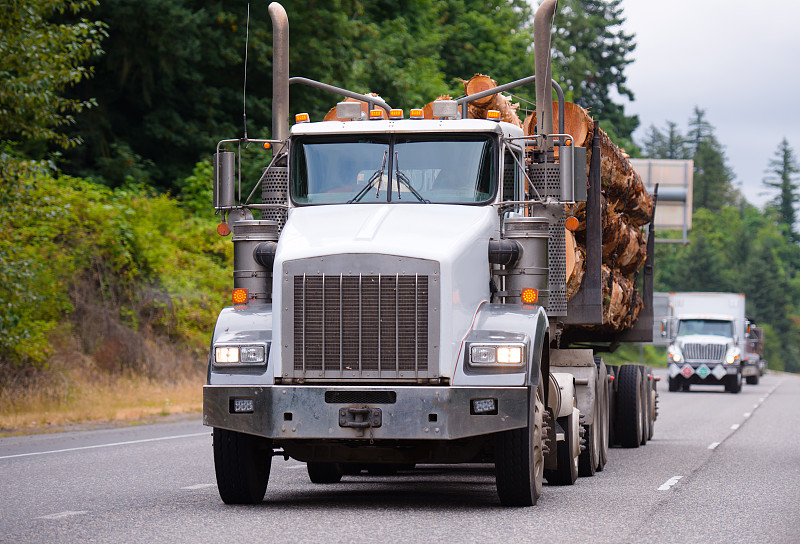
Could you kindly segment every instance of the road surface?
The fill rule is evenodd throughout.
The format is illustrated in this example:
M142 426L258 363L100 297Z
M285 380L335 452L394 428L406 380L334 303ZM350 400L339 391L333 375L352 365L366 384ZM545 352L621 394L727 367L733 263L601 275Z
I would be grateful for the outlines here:
M266 498L259 506L225 506L219 499L215 485L210 430L195 419L176 423L0 439L0 542L187 542L495 542L681 542L800 542L800 376L769 374L757 385L744 385L740 395L724 393L721 387L695 387L688 393L667 393L664 380L660 385L660 411L652 441L637 449L612 448L607 469L570 487L546 486L538 505L531 508L502 508L496 496L492 466L425 466L393 477L347 476L337 485L311 485L304 464L275 457Z

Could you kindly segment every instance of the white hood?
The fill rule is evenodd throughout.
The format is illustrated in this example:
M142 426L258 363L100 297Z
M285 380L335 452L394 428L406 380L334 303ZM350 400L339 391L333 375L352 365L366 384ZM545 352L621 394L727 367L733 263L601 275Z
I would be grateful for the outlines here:
M275 261L273 291L274 308L282 308L280 283L284 261L339 254L380 254L431 260L439 263L441 295L440 328L440 375L452 377L463 337L467 334L480 305L489 299L490 271L488 261L488 242L490 238L499 238L499 219L496 209L490 206L419 204L364 204L303 207L292 209L282 233ZM274 319L275 335L280 338L281 319ZM270 354L279 356L278 349ZM280 364L273 366L279 372Z

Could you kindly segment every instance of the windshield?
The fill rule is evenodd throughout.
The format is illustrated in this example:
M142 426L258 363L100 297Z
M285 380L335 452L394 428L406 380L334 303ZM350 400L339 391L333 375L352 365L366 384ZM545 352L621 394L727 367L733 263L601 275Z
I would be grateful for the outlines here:
M483 203L492 199L496 190L494 141L490 135L441 135L423 137L403 135L346 136L344 137L301 137L295 140L292 150L292 199L299 204L368 203L393 201L403 203Z
M704 335L719 336L729 338L733 336L732 322L723 320L691 319L680 321L677 336L700 335Z

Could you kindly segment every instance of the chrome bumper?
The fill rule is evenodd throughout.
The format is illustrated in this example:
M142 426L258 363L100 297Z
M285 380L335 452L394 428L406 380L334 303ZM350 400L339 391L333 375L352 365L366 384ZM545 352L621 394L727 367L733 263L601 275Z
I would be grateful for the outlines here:
M428 386L377 387L327 386L233 386L205 385L203 393L203 424L210 426L277 439L300 439L449 440L488 434L527 426L528 412L528 390L524 387L467 388ZM497 414L471 415L471 399L497 399ZM369 407L369 424L356 428L348 424L349 415ZM252 413L238 413L234 410L235 400L252 399ZM375 425L378 413L380 417L379 425ZM372 418L375 409L380 411Z

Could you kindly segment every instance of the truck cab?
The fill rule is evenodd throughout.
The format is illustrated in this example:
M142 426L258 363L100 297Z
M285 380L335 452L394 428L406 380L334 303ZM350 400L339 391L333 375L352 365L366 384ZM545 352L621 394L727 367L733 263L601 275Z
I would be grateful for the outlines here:
M741 388L743 360L735 333L735 322L731 316L702 314L685 314L677 317L675 337L668 349L669 364L669 390L674 391L679 389L688 390L691 384L723 384L727 391L738 392Z

